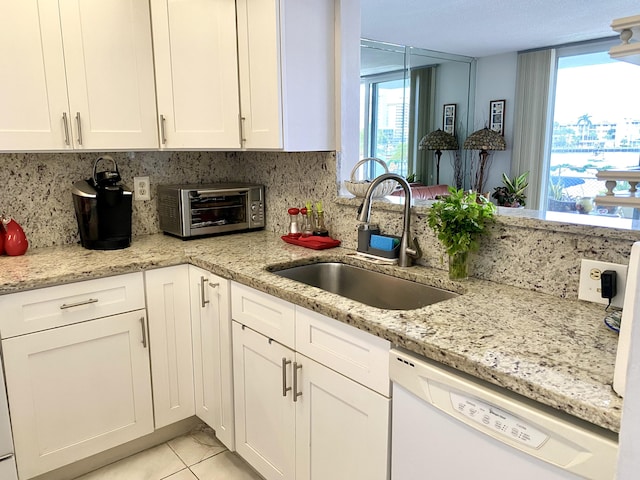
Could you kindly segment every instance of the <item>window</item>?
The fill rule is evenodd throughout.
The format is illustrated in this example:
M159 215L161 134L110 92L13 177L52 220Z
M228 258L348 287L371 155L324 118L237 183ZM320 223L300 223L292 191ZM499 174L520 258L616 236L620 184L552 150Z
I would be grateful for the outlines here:
M409 91L405 84L405 71L375 75L361 78L360 131L360 157L376 157L385 161L390 171L406 177L407 172L408 116L409 109L408 105ZM371 171L365 173L367 178L373 178L384 172L381 166L373 161L368 164Z
M640 158L640 96L637 89L640 84L640 67L628 63L610 59L608 53L611 42L601 43L595 45L558 49L553 116L553 124L548 159L547 195L540 196L547 201L547 210L569 212L586 209L577 201L585 197L589 199L605 192L604 183L595 179L596 172L601 169L638 167ZM590 214L631 217L634 209L615 207L596 207Z

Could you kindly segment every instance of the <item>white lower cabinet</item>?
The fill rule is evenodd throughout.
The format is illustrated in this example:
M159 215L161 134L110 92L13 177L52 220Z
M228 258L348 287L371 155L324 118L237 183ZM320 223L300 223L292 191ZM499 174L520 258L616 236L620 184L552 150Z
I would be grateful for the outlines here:
M386 375L386 388L383 393L388 391L388 371L371 372L371 367L378 364L380 355L388 357L389 342L341 324L334 330L337 321L292 305L298 317L312 320L315 348L325 344L331 368L251 329L237 321L233 310L233 355L237 452L268 480L283 479L326 480L385 480L389 478L389 442L390 398L344 375L356 364L371 377ZM236 284L232 283L232 305L238 304L235 296L250 297L253 304L259 305L263 298L268 306L273 297L246 287L235 290ZM383 381L375 378L374 385L383 385ZM298 328L297 319L291 326ZM296 343L295 348L307 348ZM277 310L276 317L282 317Z
M303 394L297 398L296 409L296 480L383 480L388 478L390 399L383 396L318 363L297 353L296 358L297 365L301 367L297 373L298 392Z
M287 480L295 478L295 404L292 399L292 365L295 355L292 350L234 321L233 326L233 343L236 437L236 451L263 476L268 480L280 479Z
M145 284L149 322L150 351L153 386L155 426L159 428L189 417L195 415L190 305L188 264L150 270L145 272Z
M24 480L38 475L132 440L153 431L153 423L149 363L144 309L9 338L2 341L5 371L19 477Z
M233 385L231 340L230 281L212 274L204 269L190 265L189 273L191 304L195 407L195 414L208 425L215 430L216 436L229 450L235 450L234 416L233 407Z

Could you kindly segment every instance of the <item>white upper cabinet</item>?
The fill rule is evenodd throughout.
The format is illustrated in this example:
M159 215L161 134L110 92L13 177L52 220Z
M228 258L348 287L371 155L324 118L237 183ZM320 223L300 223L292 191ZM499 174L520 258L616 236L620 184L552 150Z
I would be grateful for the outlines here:
M12 72L0 78L0 107L3 113L0 123L0 150L60 150L81 149L104 150L158 148L149 7L147 3L134 0L111 0L105 3L86 0L61 0L57 2L30 0L5 0L0 7L0 59L6 72Z
M243 147L247 149L281 149L290 151L335 150L335 9L333 0L237 0L238 48Z
M240 149L240 120L239 116L235 0L151 0L158 108L162 147L169 149L196 149L201 148Z
M240 149L306 151L335 149L335 133L334 0L151 0L161 147L169 149Z
M70 122L66 86L62 41L57 4L53 2L38 2L34 0L5 0L0 3L0 63L3 73L0 78L0 151L13 150L30 150L71 148L65 141L63 114Z

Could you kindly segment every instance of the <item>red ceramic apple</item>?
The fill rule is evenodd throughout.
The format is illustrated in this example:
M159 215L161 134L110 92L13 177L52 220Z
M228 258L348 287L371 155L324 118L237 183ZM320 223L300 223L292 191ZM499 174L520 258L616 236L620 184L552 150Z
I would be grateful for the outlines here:
M10 217L6 217L2 216L2 222L5 231L4 240L4 249L7 255L12 256L17 256L22 255L28 250L28 242L25 234L21 226L14 220Z

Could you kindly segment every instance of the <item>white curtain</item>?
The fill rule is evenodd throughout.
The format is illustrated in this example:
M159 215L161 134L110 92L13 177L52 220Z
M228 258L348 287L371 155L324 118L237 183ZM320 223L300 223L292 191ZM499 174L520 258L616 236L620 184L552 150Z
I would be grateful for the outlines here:
M540 192L542 187L546 188L546 181L543 177L544 173L545 143L549 130L548 124L549 108L549 96L552 68L555 62L555 49L545 50L518 54L515 106L514 131L511 170L512 177L529 171L529 186L527 190L527 207L535 209L539 207L541 199ZM546 194L541 198L546 200Z

